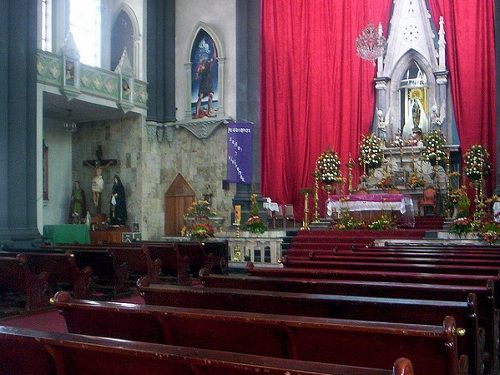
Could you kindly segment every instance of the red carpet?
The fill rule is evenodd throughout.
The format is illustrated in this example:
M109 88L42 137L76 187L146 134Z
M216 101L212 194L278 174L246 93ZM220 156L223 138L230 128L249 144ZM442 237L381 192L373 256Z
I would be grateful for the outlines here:
M67 332L67 328L64 319L57 310L51 309L51 310L40 312L26 314L10 317L0 320L0 325L15 327L20 328L25 328L45 331L54 332ZM140 296L134 296L116 300L119 302L129 303L144 304L144 299Z

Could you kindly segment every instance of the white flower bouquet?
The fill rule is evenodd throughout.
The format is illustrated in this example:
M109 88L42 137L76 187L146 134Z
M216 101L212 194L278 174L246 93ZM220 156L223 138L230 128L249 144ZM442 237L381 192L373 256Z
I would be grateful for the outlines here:
M484 146L477 144L471 146L467 151L464 156L465 168L465 174L472 180L480 180L482 176L484 176L488 174L491 167L488 161L489 157L489 153Z
M360 163L368 168L378 168L382 163L383 156L383 152L381 146L382 140L374 134L373 133L362 137L359 147L360 147L360 154L359 159Z
M337 153L331 150L326 150L328 151L323 152L318 159L316 164L318 172L318 179L322 182L326 184L331 184L335 182L338 182L341 177L340 168L340 161L339 157Z

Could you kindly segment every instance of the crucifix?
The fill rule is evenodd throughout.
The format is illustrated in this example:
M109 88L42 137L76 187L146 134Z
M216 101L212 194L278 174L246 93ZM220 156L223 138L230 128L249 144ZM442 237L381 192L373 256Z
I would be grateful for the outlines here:
M92 180L91 186L93 203L97 214L101 214L101 195L104 188L104 181L102 175L102 169L112 166L116 166L118 163L118 159L102 159L102 146L98 144L96 152L96 160L84 160L82 165L95 168L95 174Z

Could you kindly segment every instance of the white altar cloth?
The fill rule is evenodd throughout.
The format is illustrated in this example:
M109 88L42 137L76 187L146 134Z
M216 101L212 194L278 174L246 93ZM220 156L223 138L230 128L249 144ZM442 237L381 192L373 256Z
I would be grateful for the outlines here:
M340 196L336 195L330 196L327 202L327 214L330 218L333 213L339 213L343 211L398 211L404 215L406 211L407 200L402 194L367 194L365 195L356 195Z

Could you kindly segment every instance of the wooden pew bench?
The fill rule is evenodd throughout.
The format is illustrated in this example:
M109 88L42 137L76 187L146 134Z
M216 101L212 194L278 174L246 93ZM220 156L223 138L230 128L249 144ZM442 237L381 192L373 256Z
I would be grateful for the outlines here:
M366 270L383 271L406 272L433 273L446 274L459 274L486 275L497 276L500 271L500 265L493 264L487 265L481 265L475 264L471 265L466 263L462 264L420 263L416 260L413 262L400 262L396 261L388 262L374 262L360 258L356 261L347 262L339 260L327 260L307 259L299 257L284 256L282 261L285 268L309 268L318 269L322 268L339 270L343 269L354 270Z
M493 353L488 364L488 368L496 368L495 357L497 342L499 338L498 319L495 312L494 289L493 281L483 286L440 285L398 282L387 282L344 280L277 278L239 275L227 276L210 274L209 269L201 269L200 274L200 281L203 286L209 288L227 288L302 293L348 295L388 298L401 298L458 301L463 301L467 300L469 293L475 293L477 302L478 318L480 328L479 348L484 346L487 353Z
M38 274L33 273L29 268L24 258L19 257L0 257L0 294L5 296L7 292L16 292L23 295L25 302L25 310L30 311L43 308L48 306L49 299L48 290L48 276L47 272L42 272Z
M142 374L155 375L173 374L178 375L225 375L262 374L277 375L290 374L319 375L325 374L342 375L413 375L412 363L407 359L401 357L394 362L393 370L354 367L322 363L266 357L213 350L174 346L65 333L54 333L0 326L0 367L2 374L15 375L44 375L107 374L134 375Z
M477 307L475 295L471 294L468 301L442 301L377 298L369 297L294 293L220 288L181 287L164 284L151 284L144 278L138 281L138 290L148 304L178 307L201 308L262 313L308 316L343 319L368 320L414 324L428 324L435 325L440 323L446 315L454 316L459 327L465 328L466 338L460 337L459 344L461 353L470 353L470 360L475 364L482 364L482 350L479 346L480 338L477 316Z
M76 298L85 298L90 297L92 293L90 288L91 284L92 268L87 266L81 270L78 266L74 255L69 251L63 254L61 253L24 252L18 254L10 253L1 253L0 257L16 257L24 262L28 266L32 273L38 274L42 272L47 272L48 276L47 280L51 295L62 288L65 289L69 288Z
M269 314L157 306L124 304L109 302L98 303L79 300L71 300L67 294L57 294L54 303L64 316L70 332L126 339L152 341L169 345L205 348L256 355L367 367L384 367L402 353L412 358L418 358L418 362L413 362L414 370L428 374L455 373L458 363L454 319L447 316L439 326L354 321ZM372 347L384 347L384 353L370 351ZM462 366L466 363L465 355L462 359Z

